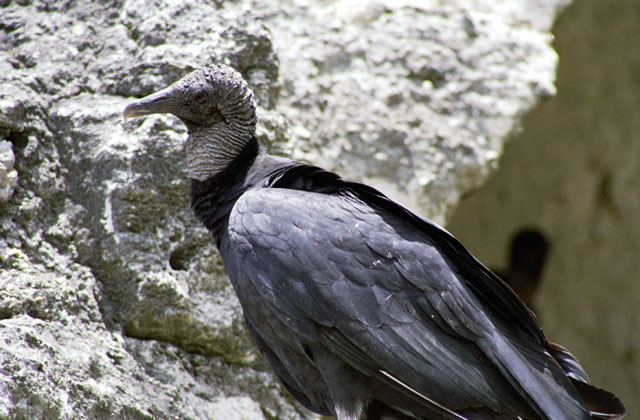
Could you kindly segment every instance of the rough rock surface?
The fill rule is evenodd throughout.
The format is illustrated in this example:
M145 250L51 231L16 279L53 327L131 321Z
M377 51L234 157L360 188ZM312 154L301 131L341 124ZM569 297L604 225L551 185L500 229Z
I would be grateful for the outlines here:
M5 140L0 140L0 203L7 203L11 198L17 182L17 173L14 169L15 160L15 156L12 149L12 144Z
M266 6L259 2L183 2L134 0L103 2L0 1L0 367L0 419L149 419L153 418L296 419L310 416L284 394L247 338L237 302L210 237L189 212L183 126L169 115L123 122L119 113L130 100L164 87L192 69L214 61L225 61L243 72L259 99L259 137L277 151L307 158L358 179L370 180L399 197L412 197L425 214L441 219L466 189L481 183L492 169L508 134L517 127L518 118L540 98L552 95L556 58L546 32L560 3L546 2L536 21L528 20L526 2L421 2L421 6L391 2L353 8L346 2L288 2Z
M366 4L345 0L311 5L298 11L291 6L277 9L267 20L277 45L287 45L279 50L283 88L278 109L291 121L292 155L335 169L351 178L378 185L391 196L442 222L444 217L464 192L481 184L494 167L505 137L513 131L519 117L540 98L552 96L556 54L548 47L550 34L534 30L530 21L524 20L526 2L502 9L504 4L457 2L431 3L413 1ZM297 26L282 16L295 16Z

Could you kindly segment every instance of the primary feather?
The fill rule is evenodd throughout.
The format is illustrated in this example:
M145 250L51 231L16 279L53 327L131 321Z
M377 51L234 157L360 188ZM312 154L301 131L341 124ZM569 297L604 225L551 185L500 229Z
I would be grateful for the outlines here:
M241 303L251 335L286 388L307 409L344 420L407 419L535 419L572 420L623 416L624 408L614 395L592 386L576 359L567 350L547 342L533 315L503 282L474 258L456 239L436 224L413 213L371 187L347 181L319 168L265 154L255 138L255 104L250 90L236 71L220 64L197 70L163 91L127 106L125 118L167 111L179 117L188 128L187 152L192 180L192 209L214 236L230 278Z

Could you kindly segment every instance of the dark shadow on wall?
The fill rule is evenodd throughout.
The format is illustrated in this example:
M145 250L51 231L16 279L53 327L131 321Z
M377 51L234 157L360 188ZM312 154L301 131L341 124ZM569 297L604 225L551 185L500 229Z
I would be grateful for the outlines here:
M541 104L523 119L521 134L507 144L498 169L486 185L461 202L447 226L482 262L491 267L505 267L508 263L509 243L512 234L523 226L538 226L553 244L541 289L533 304L540 312L539 318L549 338L566 346L578 357L594 382L618 394L627 406L630 418L640 418L640 308L640 246L640 1L581 0L568 7L554 27L555 45L560 57L557 82L557 96Z
M509 253L508 264L502 268L491 268L493 272L506 282L530 309L539 314L534 302L542 284L544 269L549 251L550 245L548 240L542 232L534 228L528 227L520 230L514 234L509 245Z

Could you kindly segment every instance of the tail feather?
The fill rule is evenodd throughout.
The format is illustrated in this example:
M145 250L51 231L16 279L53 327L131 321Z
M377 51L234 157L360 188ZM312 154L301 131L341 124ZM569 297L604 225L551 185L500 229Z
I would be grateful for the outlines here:
M549 353L558 363L570 379L573 386L575 387L591 414L593 419L607 419L609 420L621 418L626 414L626 409L623 403L612 393L589 384L590 380L578 361L567 349L555 343L547 342L546 349Z
M571 378L572 383L584 401L591 414L593 419L610 420L622 418L626 413L626 409L623 403L612 393L576 379Z

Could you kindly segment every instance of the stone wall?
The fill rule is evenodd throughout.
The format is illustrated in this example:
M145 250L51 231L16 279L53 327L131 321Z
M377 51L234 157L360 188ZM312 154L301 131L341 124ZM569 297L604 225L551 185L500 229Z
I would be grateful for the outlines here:
M509 237L522 226L534 225L542 229L553 244L537 304L540 319L549 338L566 346L577 356L595 383L617 393L629 408L629 419L640 419L640 227L640 3L636 1L613 1L583 0L570 6L554 26L555 45L560 57L557 83L558 95L541 105L524 118L522 133L506 146L497 171L485 185L458 206L448 226L481 259L496 267L504 267Z
M222 60L242 72L259 99L259 138L277 152L307 158L358 179L370 180L440 221L466 190L482 183L494 167L504 141L539 98L553 95L556 59L547 30L561 2L541 1L535 16L524 2L382 2L354 8L349 1L289 2L132 0L56 2L36 1L0 1L0 419L297 419L310 417L283 392L245 333L239 306L208 233L196 223L189 209L182 125L170 116L154 116L125 123L120 115L127 102L162 88L198 66Z

